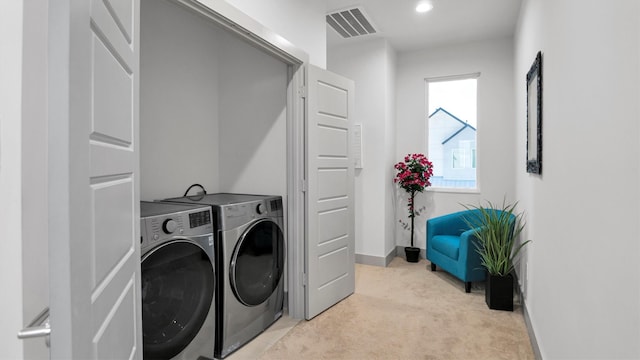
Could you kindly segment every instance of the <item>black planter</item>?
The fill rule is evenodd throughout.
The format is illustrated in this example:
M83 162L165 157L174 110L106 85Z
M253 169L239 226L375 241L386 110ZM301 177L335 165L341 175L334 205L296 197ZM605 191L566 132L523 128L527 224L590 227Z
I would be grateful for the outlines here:
M513 311L513 276L510 274L506 276L499 276L488 274L487 279L485 294L486 303L490 309Z
M420 248L414 247L405 247L405 253L407 262L410 262L415 263L419 261L420 253Z

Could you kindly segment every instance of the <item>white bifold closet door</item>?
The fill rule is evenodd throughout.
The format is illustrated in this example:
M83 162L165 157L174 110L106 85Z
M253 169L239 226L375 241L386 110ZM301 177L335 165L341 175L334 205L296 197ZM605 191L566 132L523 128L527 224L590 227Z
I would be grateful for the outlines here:
M350 80L311 65L308 71L308 82L307 161L307 180L308 184L307 199L307 222L305 308L305 318L309 320L354 292L355 288L355 272L354 159L351 146L352 140L354 97L354 83Z
M138 94L139 90L139 0L50 0L49 134L50 280L51 358L70 359L142 359L139 226Z

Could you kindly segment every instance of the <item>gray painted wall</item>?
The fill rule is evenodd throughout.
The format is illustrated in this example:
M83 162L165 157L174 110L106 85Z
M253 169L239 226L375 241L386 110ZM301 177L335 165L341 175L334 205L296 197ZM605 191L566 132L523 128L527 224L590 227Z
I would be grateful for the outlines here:
M389 155L395 146L395 110L393 86L395 75L395 53L384 39L376 39L328 49L327 69L355 81L355 123L362 123L363 159L363 168L355 170L356 226L356 254L376 257L383 260L394 248L393 241L394 218L390 209L394 209L393 186L391 179L394 159Z
M527 0L523 3L516 37L515 72L517 161L514 175L521 207L527 214L524 238L534 241L527 247L520 269L526 303L542 356L546 359L573 358L586 359L640 358L640 242L638 238L640 219L640 120L640 2L630 0L602 3L587 1ZM525 75L539 50L543 51L543 163L541 176L527 174L525 170L526 118ZM608 174L616 174L614 184L605 182Z
M429 78L479 73L477 90L478 94L477 169L478 191L434 191L428 190L416 197L416 208L425 207L425 211L415 219L418 247L425 248L425 219L453 212L463 210L462 204L476 204L480 201L489 200L500 203L504 197L512 200L515 194L513 176L516 161L514 132L516 128L516 122L514 118L514 103L516 99L513 92L513 42L511 38L505 38L480 42L454 45L433 49L398 54L396 100L397 98L396 161L400 161L407 153L427 152L426 129L426 90L425 79ZM407 194L403 191L398 191L399 200L396 209L396 216L406 222L407 218L406 202ZM398 245L407 245L409 241L409 231L397 226L396 237Z
M192 183L200 183L210 192L217 192L220 188L218 172L219 164L218 148L219 140L219 108L218 104L219 92L219 30L204 19L187 12L179 6L164 0L143 0L141 4L140 119L140 152L141 200L151 201L169 197L181 196Z
M0 246L0 260L3 269L0 282L3 286L3 325L0 329L1 357L10 359L31 358L48 358L49 354L43 339L18 340L16 334L49 304L48 254L47 155L48 138L47 129L47 81L48 1L44 0L26 2L13 1L3 2L0 14L0 43L4 44L0 60L0 85L0 226L3 240Z
M478 126L485 130L478 130L478 170L479 192L426 192L416 197L417 208L425 207L426 211L416 219L415 240L419 247L425 248L425 218L463 209L459 203L476 203L482 199L501 202L504 197L512 198L514 193L513 174L515 163L514 151L504 151L516 147L512 134L516 126L513 120L513 51L512 38L452 46L431 51L423 51L397 54L388 48L384 40L372 40L331 48L328 52L328 69L353 79L356 84L356 122L363 123L364 169L356 171L356 254L384 258L398 246L409 245L409 232L401 227L399 220L407 222L406 193L393 185L393 164L401 160L407 153L426 152L426 135L425 78L481 72L478 82ZM387 71L384 52L393 52L393 81L394 86L388 87L383 74ZM395 115L390 126L385 123L384 97L393 99ZM388 127L394 127L395 139L385 139ZM392 235L386 233L385 229L393 229ZM388 189L388 195L382 194Z
M247 193L274 194L283 196L286 204L286 176L287 172L286 153L286 108L287 66L280 61L245 43L241 42L233 35L225 34L221 39L221 46L219 88L219 128L220 134L218 151L219 157L219 166L218 173L221 191Z
M326 26L325 17L326 11L326 1L308 0L225 0L266 27L289 41L295 46L308 54L310 63L322 68L326 68L327 51L326 44Z
M201 183L208 192L237 192L286 195L286 101L287 69L285 64L204 20L171 3L155 0L143 0L141 34L141 98L140 135L141 199L154 200L182 195L192 183Z
M4 269L16 269L12 271L3 271L0 277L5 294L12 294L3 298L4 314L3 325L0 329L0 339L2 339L2 353L4 357L19 359L24 357L22 341L17 339L16 333L25 324L23 320L21 235L23 230L18 224L22 223L21 175L21 120L22 86L22 48L24 41L22 34L23 18L22 1L13 0L4 4L0 13L0 40L3 45L3 53L10 55L0 57L0 75L3 80L0 84L0 200L0 225L3 229L2 236L4 240L0 245L0 258Z

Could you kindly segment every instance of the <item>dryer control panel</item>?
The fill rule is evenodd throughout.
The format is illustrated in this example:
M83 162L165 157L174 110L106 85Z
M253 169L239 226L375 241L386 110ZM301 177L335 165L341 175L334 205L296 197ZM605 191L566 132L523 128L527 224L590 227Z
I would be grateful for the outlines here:
M224 205L224 211L218 209L214 209L220 213L220 229L231 229L242 226L251 221L266 218L276 218L282 216L282 199L278 198L270 199L266 198L264 199L234 204Z

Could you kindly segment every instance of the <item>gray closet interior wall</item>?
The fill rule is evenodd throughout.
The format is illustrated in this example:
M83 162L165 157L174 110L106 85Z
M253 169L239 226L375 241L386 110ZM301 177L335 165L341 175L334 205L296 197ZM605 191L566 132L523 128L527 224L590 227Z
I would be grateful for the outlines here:
M166 0L142 0L141 13L140 106L140 172L141 200L153 200L182 195L188 186L194 183L201 183L210 192L232 192L282 195L286 199L287 186L286 141L286 113L287 65L202 17Z

